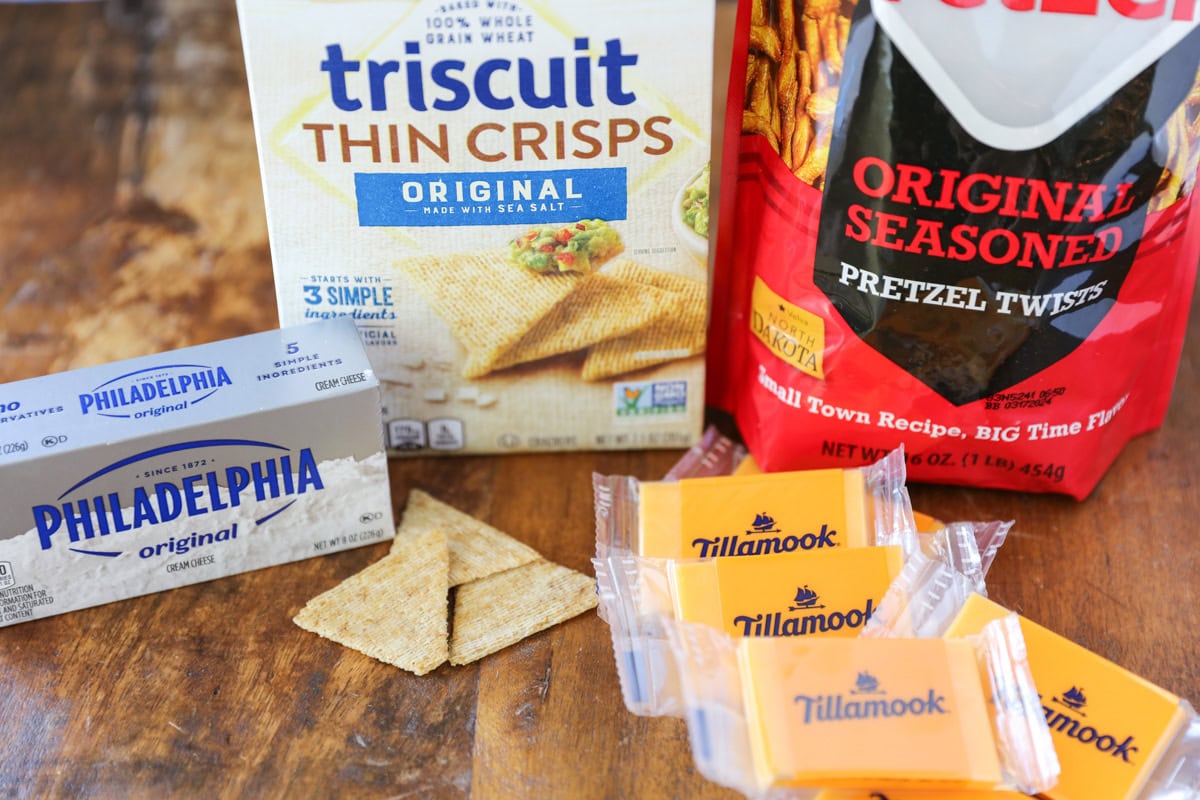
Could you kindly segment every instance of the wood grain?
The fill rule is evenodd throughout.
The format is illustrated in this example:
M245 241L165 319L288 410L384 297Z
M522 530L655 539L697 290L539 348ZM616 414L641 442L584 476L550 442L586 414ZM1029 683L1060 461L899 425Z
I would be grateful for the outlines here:
M0 630L0 797L732 798L694 773L682 722L634 717L623 709L606 625L591 612L468 667L443 667L419 679L304 632L289 621L306 600L387 553L381 544ZM236 20L230 0L125 1L118 4L0 5L0 296L0 382L261 330L277 326L261 191ZM1016 519L1017 525L989 578L993 597L1177 693L1200 700L1196 626L1199 569L1200 461L1194 432L1200 428L1200 323L1194 315L1165 429L1132 442L1092 497L1083 504L1057 497L927 486L912 487L916 506L943 519ZM591 471L658 477L679 454L651 452L396 460L390 465L395 507L417 486L501 528L566 566L588 571L592 546Z

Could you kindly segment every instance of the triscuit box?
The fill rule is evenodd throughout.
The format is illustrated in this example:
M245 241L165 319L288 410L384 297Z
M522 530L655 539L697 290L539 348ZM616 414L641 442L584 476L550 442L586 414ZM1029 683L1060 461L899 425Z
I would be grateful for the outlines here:
M375 542L393 536L389 480L378 415L378 384L353 324L339 319L299 326L151 356L0 385L0 625L12 624Z
M238 0L266 200L280 316L285 324L346 315L357 322L380 380L389 446L394 454L685 447L697 439L701 428L708 289L706 268L714 7L712 0L383 0L332 2Z

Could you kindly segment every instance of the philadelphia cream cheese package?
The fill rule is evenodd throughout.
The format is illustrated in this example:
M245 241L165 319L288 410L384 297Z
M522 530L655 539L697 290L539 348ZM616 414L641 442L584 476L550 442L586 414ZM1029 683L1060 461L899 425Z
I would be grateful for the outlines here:
M239 0L238 6L263 180L280 317L284 323L347 316L357 323L380 381L388 445L395 454L683 447L697 441L701 429L708 299L707 248L714 0L293 0Z
M0 385L0 625L7 625L380 541L394 534L386 458L378 416L378 384L352 322L338 320L314 323L150 356Z

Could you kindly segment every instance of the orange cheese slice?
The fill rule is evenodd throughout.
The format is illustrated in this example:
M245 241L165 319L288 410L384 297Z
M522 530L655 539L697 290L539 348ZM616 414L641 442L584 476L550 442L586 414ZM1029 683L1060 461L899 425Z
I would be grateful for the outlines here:
M921 533L932 533L944 527L944 523L932 516L915 510L913 514L917 531ZM747 455L733 471L732 475L746 475L763 474L763 472L751 455Z
M747 558L730 558L672 562L667 569L676 619L702 623L736 636L857 636L902 566L902 549L896 545L879 547L837 548L807 552L774 554Z
M1061 765L1058 785L1042 795L1051 800L1131 800L1137 798L1163 752L1189 717L1179 698L1044 627L1020 617L1020 627L1026 643L1028 660ZM945 636L960 637L976 633L987 623L1012 613L1003 607L978 595L970 596Z
M755 769L760 787L870 788L874 791L922 788L953 790L983 790L1003 786L988 707L973 644L963 640L926 639L746 638L739 641L738 657Z
M644 482L639 485L639 556L657 558L706 558L809 550L832 546L859 547L870 544L871 520L862 470L826 469L794 472L685 479L677 482Z
M935 533L945 527L945 524L939 520L929 515L914 510L913 515L918 533Z

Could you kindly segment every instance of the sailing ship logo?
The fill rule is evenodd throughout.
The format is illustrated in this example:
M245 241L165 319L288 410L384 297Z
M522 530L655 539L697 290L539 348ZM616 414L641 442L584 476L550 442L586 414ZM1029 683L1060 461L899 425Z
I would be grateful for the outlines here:
M818 606L819 595L808 587L808 584L802 587L798 587L793 600L794 605L789 605L789 611L811 610L825 608L824 604Z
M887 693L879 689L879 683L877 679L867 671L860 671L857 675L855 683L855 687L851 690L851 694L883 694Z
M751 529L747 530L748 534L777 533L780 531L775 527L776 523L775 518L763 512L756 514Z
M1087 699L1082 690L1073 685L1067 692L1063 693L1061 697L1056 697L1052 698L1053 702L1057 703L1066 707L1077 713L1081 716L1087 716L1081 711L1087 705Z

